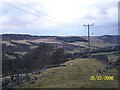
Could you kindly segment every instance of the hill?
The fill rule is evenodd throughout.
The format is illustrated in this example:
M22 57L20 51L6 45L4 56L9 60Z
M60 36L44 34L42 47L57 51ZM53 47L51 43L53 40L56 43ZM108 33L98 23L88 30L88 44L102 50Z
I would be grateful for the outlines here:
M91 59L86 58L88 57L88 44L87 37L83 37L71 36L67 37L49 36L40 36L22 35L16 34L18 35L11 34L13 35L5 35L7 34L3 35L3 41L1 42L2 46L3 53L2 54L2 74L5 75L11 73L14 68L17 68L18 71L19 69L22 74L24 70L25 70L31 74L30 79L31 77L31 80L27 82L20 84L20 87L27 87L31 88L35 87L44 88L92 88L109 88L117 88L118 83L117 82L117 67L115 66L108 68L108 65L110 65L110 63L115 65L118 59L118 50L119 46L118 45L115 41L117 42L117 36L99 36L91 37L91 55L100 55L100 57L102 57L101 55L106 55L107 62L102 61L91 58ZM114 77L114 80L99 80L99 83L98 80L90 80L90 75L104 76L106 75L110 76L110 75ZM36 70L40 71L40 72L36 74L32 74L33 72L31 71L38 71ZM32 79L36 79L33 77L38 77L35 81ZM101 72L102 69L102 74ZM103 72L104 69L104 74ZM12 82L15 80L11 81Z
M118 39L119 41L120 37L119 35L105 35L101 36L91 36L90 38L92 43L93 42L102 42L106 43L107 41L107 43L118 44ZM86 38L88 37L84 36L81 38L88 39Z
M60 36L34 36L30 35L14 34L3 34L1 35L2 37L2 41L0 43L2 44L2 48L3 60L6 58L14 59L15 58L19 56L21 57L22 56L32 51L39 46L43 45L45 43L49 45L51 45L55 47L55 48L59 48L60 47L64 48L67 53L73 53L84 52L88 51L88 43L87 36L82 37L74 36L58 37ZM103 36L91 36L91 50L92 52L101 51L102 49L102 53L104 51L110 51L114 49L115 51L118 47L119 49L118 44L118 38L120 38L116 35L105 35Z
M81 57L81 53L87 53L88 51L88 44L87 37L69 36L64 37L52 36L34 36L30 35L12 34L3 34L2 37L2 41L0 42L2 45L2 57L4 69L5 72L5 68L7 71L11 71L8 69L12 68L12 64L15 59L23 58L24 55L31 53L35 49L45 44L48 46L53 46L54 48L55 49L59 48L63 48L68 55L65 57L72 58L76 58ZM115 44L115 41L117 42L117 37L119 36L109 36L105 35L107 36L99 36L91 37L91 53L108 52L115 51L118 49L117 45L118 46L116 42ZM113 41L114 43L112 43Z
M51 44L56 47L63 47L68 51L78 50L79 52L82 48L83 49L85 50L87 47L88 49L88 43L87 36L82 37L74 36L61 37L55 36L34 36L30 35L14 34L3 34L2 37L2 42L0 42L3 46L3 53L7 51L8 51L8 52L12 50L14 52L28 52L33 49L37 47L43 43ZM92 36L91 39L91 49L95 49L103 47L110 47L118 45L118 40L119 40L117 35L105 35L103 36Z
M104 74L100 74L98 70L101 68L102 69L104 69L106 65L103 63L94 59L74 59L76 60L71 60L64 63L61 65L66 65L63 67L50 68L45 71L41 74L36 74L31 77L37 76L35 77L39 78L34 82L36 83L32 83L30 82L24 83L20 85L23 88L118 88L118 82L116 78L117 78L117 69L115 68L107 70ZM90 80L90 76L110 76L111 74L114 78L114 80Z

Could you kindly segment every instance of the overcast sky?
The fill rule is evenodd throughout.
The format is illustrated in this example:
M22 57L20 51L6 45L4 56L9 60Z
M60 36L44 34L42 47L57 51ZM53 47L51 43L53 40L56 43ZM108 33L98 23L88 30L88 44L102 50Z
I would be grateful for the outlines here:
M120 0L0 0L0 9L1 7L0 16L0 33L7 33L23 34L42 35L51 35L58 36L56 35L65 36L73 36L71 35L78 36L83 36L87 35L87 27L84 27L83 24L90 24L95 23L93 27L92 25L90 28L90 34L93 35L114 35L118 34L118 1Z

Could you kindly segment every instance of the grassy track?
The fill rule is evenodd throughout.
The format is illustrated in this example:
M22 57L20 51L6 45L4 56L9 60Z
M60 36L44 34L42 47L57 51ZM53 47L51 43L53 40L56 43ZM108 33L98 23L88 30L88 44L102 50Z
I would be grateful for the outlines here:
M101 76L106 75L110 76L112 74L114 77L117 76L117 70L116 68L108 70L106 73L102 74L101 74L96 70L99 68L104 68L105 66L106 65L101 62L94 59L88 60L90 59L74 59L76 60L71 60L66 62L65 64L64 62L65 67L63 67L51 68L44 72L43 74L37 75L38 79L34 84L30 84L28 81L28 83L24 83L20 86L23 87L36 88L34 87L43 88L117 88L118 84L116 79L115 79L112 81L97 81L99 80L92 81L88 80L90 79L90 75L95 75L93 76L97 75Z

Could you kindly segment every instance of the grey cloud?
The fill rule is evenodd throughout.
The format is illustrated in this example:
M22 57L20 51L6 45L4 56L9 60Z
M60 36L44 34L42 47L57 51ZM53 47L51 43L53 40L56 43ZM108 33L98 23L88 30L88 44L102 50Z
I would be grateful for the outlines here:
M97 3L93 5L94 7L99 9L102 14L107 14L107 10L112 7L113 8L114 7L118 8L118 3L116 2L99 2L101 3Z

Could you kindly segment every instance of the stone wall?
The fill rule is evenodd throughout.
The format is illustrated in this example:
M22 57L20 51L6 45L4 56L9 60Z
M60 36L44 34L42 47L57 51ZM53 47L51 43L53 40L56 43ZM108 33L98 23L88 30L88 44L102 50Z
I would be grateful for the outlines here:
M103 54L101 55L92 55L92 57L96 59L101 61L108 62L108 56Z

